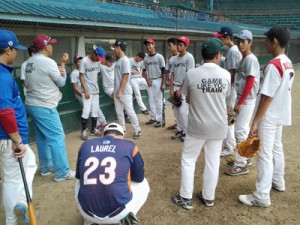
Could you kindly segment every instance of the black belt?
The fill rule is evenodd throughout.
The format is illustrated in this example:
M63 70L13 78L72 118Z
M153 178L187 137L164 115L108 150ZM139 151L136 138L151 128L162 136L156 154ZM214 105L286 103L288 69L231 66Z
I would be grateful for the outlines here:
M161 77L157 78L150 78L150 80L160 79Z

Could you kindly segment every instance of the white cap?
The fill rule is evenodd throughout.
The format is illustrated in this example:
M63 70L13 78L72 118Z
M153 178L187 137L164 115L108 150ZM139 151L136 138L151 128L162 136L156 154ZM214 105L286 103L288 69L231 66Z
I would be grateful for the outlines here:
M107 125L106 125L104 129L104 133L107 131L113 130L118 131L122 134L123 137L124 135L124 130L121 125L120 125L116 123L111 123Z
M248 30L243 30L239 32L238 35L234 38L239 39L243 39L243 40L247 39L252 40L253 38L253 37L252 33Z

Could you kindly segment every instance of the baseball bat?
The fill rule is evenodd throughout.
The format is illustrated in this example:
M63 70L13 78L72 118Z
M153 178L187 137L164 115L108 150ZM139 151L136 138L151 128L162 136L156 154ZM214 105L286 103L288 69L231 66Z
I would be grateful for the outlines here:
M20 158L18 158L18 160L22 176L22 178L24 186L27 202L29 218L29 224L32 225L38 225L38 223L35 211L33 206L31 197L29 191L25 174L22 159Z
M165 101L164 96L164 92L163 90L162 95L163 106L162 111L162 118L163 122L162 123L162 127L165 127L166 123L165 114Z

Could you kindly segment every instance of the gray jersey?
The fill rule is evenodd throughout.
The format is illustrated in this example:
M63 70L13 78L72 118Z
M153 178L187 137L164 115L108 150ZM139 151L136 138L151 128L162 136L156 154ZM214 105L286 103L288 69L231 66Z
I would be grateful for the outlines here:
M238 49L239 48L235 45L233 45L233 46L229 48L226 56L224 68L228 70L232 69L236 69L238 65L238 64L241 60L242 59L242 55Z
M244 90L246 84L246 80L248 76L254 76L255 78L255 82L253 88L252 88L250 93L247 98L248 99L252 99L256 98L259 89L260 75L260 66L256 56L251 53L246 56L246 57L242 59L238 65L235 76L235 87L237 92L237 96L240 98Z
M35 53L32 57L28 59L26 66L25 73L25 78L27 85L27 95L25 103L26 105L43 107L48 108L53 108L57 107L58 103L61 98L59 88L65 85L66 77L66 72L64 76L62 76L59 70L58 66L54 60L39 53Z
M118 91L120 87L122 79L124 75L124 74L128 74L130 80L131 71L131 67L129 59L125 54L123 57L119 58L115 65L114 72L114 93L115 95ZM128 80L125 87L122 92L122 95L132 95L132 88Z
M100 66L101 66L100 62L94 62L90 60L88 56L85 56L82 60L80 64L80 68L79 70L80 74L83 74L84 79L87 89L88 90L90 94L95 94L99 93L98 80L98 74L100 71Z
M187 132L190 135L197 138L208 139L212 140L215 139L224 139L227 135L228 124L227 123L227 111L225 99L230 94L231 78L230 74L228 71L213 63L204 63L204 64L196 68L189 70L185 79L184 82L183 94L190 96L189 106L189 110Z
M71 73L70 76L70 80L72 84L76 84L77 88L82 92L81 85L79 78L79 71L78 69L74 69Z
M188 52L183 56L181 58L179 55L173 60L173 64L170 71L174 73L174 84L177 85L182 85L186 75L186 72L191 69L195 68L195 61L193 55Z
M150 56L151 55L146 55L144 59L144 69L146 69L148 78L150 80L161 78L162 74L162 68L165 67L165 62L164 58L161 54L157 53L154 54L156 55Z
M172 69L174 59L179 55L177 54L178 55L173 55L169 57L166 63L166 70L169 77L171 78L171 67Z
M144 66L143 65L143 61L139 62L136 62L133 56L131 59L130 57L131 70L135 70L139 72L138 74L131 74L130 80L131 79L138 78L142 78L142 76L141 72Z
M100 74L102 78L102 83L104 91L105 90L114 88L114 71L115 63L110 67L109 67L105 65L101 65Z

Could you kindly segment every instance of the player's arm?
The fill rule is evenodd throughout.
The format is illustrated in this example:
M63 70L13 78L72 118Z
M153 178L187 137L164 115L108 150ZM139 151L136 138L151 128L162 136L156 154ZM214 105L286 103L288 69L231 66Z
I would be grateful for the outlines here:
M235 77L236 69L228 69L229 72L231 76L231 84L234 85Z
M161 68L162 74L161 75L162 79L161 86L161 91L164 92L165 87L166 73L165 67L163 67Z
M127 73L125 74L123 74L120 86L116 94L116 98L120 99L122 91L123 91L129 79L129 74Z
M75 83L72 83L72 87L75 94L81 97L82 97L81 91L79 89Z
M246 81L245 87L240 98L239 98L237 103L236 104L234 108L234 112L239 113L241 109L241 107L242 105L249 95L255 83L255 76L249 75L251 76L247 76Z
M171 72L170 87L170 96L173 96L174 92L174 72Z
M138 148L136 145L133 154L133 165L132 163L130 174L131 172L131 179L132 181L140 183L141 182L144 180L144 163L142 158L138 150Z

